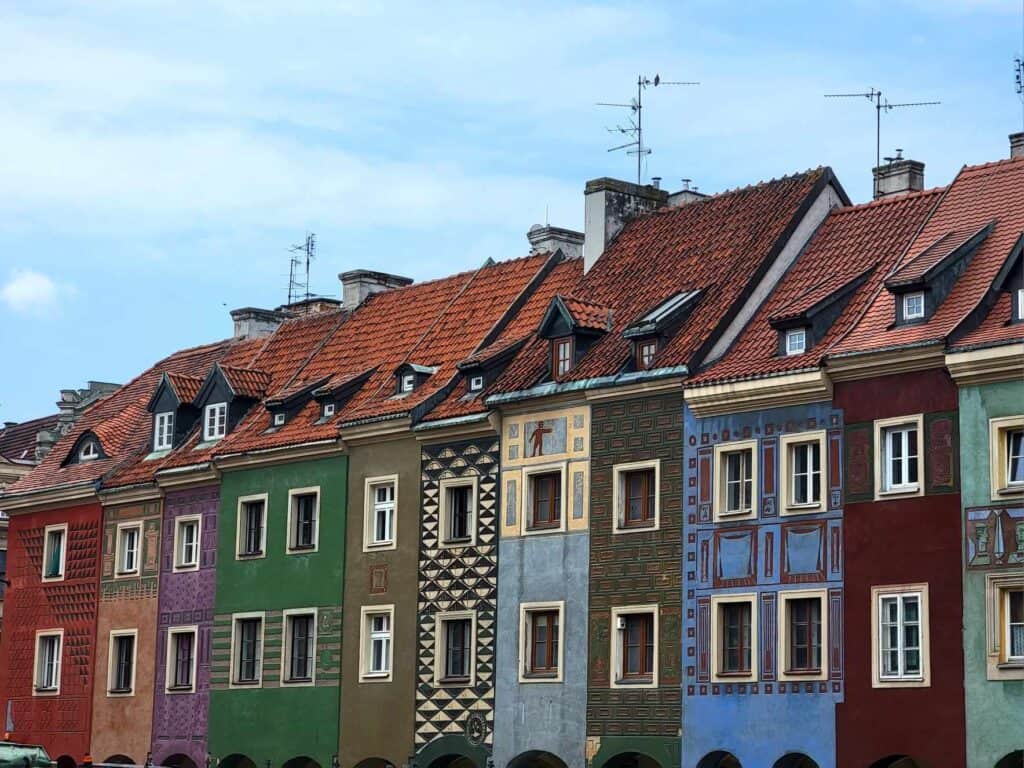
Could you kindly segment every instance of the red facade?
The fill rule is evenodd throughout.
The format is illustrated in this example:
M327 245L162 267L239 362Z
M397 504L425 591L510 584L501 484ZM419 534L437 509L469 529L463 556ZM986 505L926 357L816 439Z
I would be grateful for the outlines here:
M845 520L846 616L845 637L847 681L845 702L837 707L837 764L839 768L867 768L889 765L884 759L899 755L911 757L920 764L957 768L965 765L965 725L961 628L962 610L958 459L956 454L957 392L945 369L837 383L833 402L844 410L847 427L847 502ZM928 622L924 631L930 658L927 684L919 687L876 687L872 659L879 651L872 630L872 589L907 584L927 584ZM925 495L874 501L874 420L922 414L924 431L921 448Z
M14 728L10 737L18 742L42 744L54 759L67 755L79 763L89 750L93 685L102 509L98 503L12 516L9 529L8 577L13 581L5 600L5 629L0 656L0 701L10 701ZM34 675L36 632L51 629L63 629L59 696L34 695ZM65 523L68 527L64 580L44 583L42 577L45 526Z

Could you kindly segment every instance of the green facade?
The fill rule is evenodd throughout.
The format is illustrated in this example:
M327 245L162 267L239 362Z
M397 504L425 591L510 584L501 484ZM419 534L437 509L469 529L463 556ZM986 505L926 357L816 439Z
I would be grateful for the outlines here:
M347 509L348 459L344 455L315 460L225 472L222 478L221 505L218 521L218 554L212 658L209 727L209 751L221 759L231 755L245 755L258 766L281 766L296 758L308 758L327 768L338 748L343 590ZM285 610L317 609L313 684L283 684ZM231 636L234 614L264 612L260 686L233 687ZM317 548L313 552L288 553L289 490L319 488ZM242 560L236 557L239 498L267 493L265 556Z
M967 762L969 768L991 768L1001 758L1024 744L1024 680L989 680L986 661L986 575L997 571L993 569L974 569L968 564L964 572L964 632ZM1019 415L1024 411L1024 380L971 386L962 386L959 391L960 419L962 498L965 510L1006 506L992 500L990 481L990 450L989 419ZM965 528L965 537L972 533ZM1010 506L1020 507L1019 501Z

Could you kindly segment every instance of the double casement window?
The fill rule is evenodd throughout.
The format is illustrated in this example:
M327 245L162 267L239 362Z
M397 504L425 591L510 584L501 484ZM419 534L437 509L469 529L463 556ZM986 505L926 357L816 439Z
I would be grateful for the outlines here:
M612 632L611 655L612 687L627 686L657 686L657 657L658 607L654 605L615 608L611 609Z
M266 544L266 518L267 494L242 497L239 500L238 512L237 555L239 558L264 556Z
M715 447L715 467L716 471L714 512L716 519L747 518L756 516L757 506L758 473L757 458L757 441L744 441L720 444Z
M203 438L204 442L209 441L218 440L224 437L226 433L227 423L227 402L221 402L207 405L204 410L203 429Z
M572 337L565 337L553 340L552 345L552 371L556 379L566 374L572 370L574 359L574 341Z
M807 346L806 342L807 340L806 330L803 328L788 329L785 333L785 354L788 356L803 354L806 350Z
M123 696L130 695L134 692L136 648L137 630L116 630L110 633L108 675L108 696Z
M1005 649L1002 663L1024 667L1024 585L1002 590L1002 608L1001 625L1003 629L1003 645Z
M646 370L652 368L658 347L657 341L653 340L649 340L637 343L637 367L641 370Z
M787 590L778 592L778 642L779 680L825 680L827 675L827 643L828 619L826 611L828 593L824 590Z
M880 494L920 494L924 489L921 481L920 450L923 420L919 415L875 422L875 443L878 466L876 473L877 484Z
M362 610L360 656L360 680L365 681L390 681L391 676L393 649L392 645L394 609L393 604L384 606L364 606Z
M529 476L531 500L528 528L533 529L546 529L557 528L561 526L562 505L562 473L557 471L533 474Z
M1024 569L1008 569L985 574L985 593L986 657L987 679L1005 681L1024 681Z
M649 461L613 466L613 505L615 512L613 529L616 533L640 529L656 529L659 524L659 500L660 461Z
M989 423L990 437L989 445L992 498L997 499L1024 494L1024 416L992 418Z
M54 581L64 579L65 575L66 550L68 530L67 524L46 526L44 533L44 543L42 581Z
M37 631L36 638L34 673L34 695L59 695L61 676L61 663L63 640L63 630Z
M282 683L312 683L314 679L315 647L316 643L316 612L312 609L307 610L286 611L284 618L284 653L285 663L282 670Z
M442 546L461 546L474 544L476 538L475 521L475 512L477 492L477 479L473 478L458 478L442 480L440 484L440 542Z
M827 485L827 476L823 465L826 441L826 433L822 431L782 435L780 442L780 481L782 485L783 514L795 514L822 511L825 506L825 496Z
M196 643L198 631L194 625L190 627L171 627L168 631L168 641L167 646L165 688L168 693L187 693L195 691Z
M396 520L398 476L379 477L365 480L364 550L379 549L393 549L396 545Z
M925 315L924 292L911 292L903 295L902 300L903 320L907 321L912 320L923 319Z
M262 675L263 614L243 614L234 616L232 636L232 686L251 686L260 684Z
M198 568L199 564L201 521L199 514L185 517L179 517L176 522L174 550L175 554L174 571L188 570Z
M522 639L522 659L520 674L520 681L560 681L562 664L561 643L561 619L565 604L560 603L530 603L521 605L520 635Z
M154 451L170 450L173 446L174 411L155 414L154 426L153 447Z
M726 683L736 679L749 682L757 680L757 649L758 645L756 596L752 594L712 596L712 638L712 678Z
M316 550L318 542L319 494L319 488L309 488L289 491L289 528L288 551Z
M435 684L446 685L468 686L473 684L474 668L475 615L471 612L459 612L457 613L438 613L435 618L435 632L438 651L435 658Z
M929 676L928 631L928 594L926 585L901 585L890 587L877 587L872 589L872 600L873 629L875 651L873 661L874 687L884 687L908 685L915 686L927 685Z
M142 527L140 523L118 525L117 534L116 553L117 575L132 575L138 573L139 569L141 533Z

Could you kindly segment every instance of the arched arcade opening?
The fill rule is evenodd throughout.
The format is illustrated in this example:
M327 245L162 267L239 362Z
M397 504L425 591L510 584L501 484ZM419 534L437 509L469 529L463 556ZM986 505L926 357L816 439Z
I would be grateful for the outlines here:
M905 755L890 755L873 763L869 768L923 768L912 757Z
M732 753L722 750L718 750L704 756L698 763L696 768L742 768L740 761Z
M527 751L517 756L510 761L507 768L567 768L567 764L559 757L549 752L541 751Z
M187 755L179 753L170 756L163 761L162 764L166 768L198 768L195 762Z
M781 757L774 763L773 768L819 768L818 763L804 753L788 753Z

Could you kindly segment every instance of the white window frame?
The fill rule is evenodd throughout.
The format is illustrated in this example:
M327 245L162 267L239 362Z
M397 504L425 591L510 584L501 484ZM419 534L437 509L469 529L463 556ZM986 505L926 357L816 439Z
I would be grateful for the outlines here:
M612 495L613 513L613 534L629 534L656 531L660 529L661 484L660 459L641 461L613 465L613 490ZM654 470L654 498L653 521L651 525L626 526L626 501L628 497L625 487L627 473L647 470Z
M111 630L109 634L107 653L108 657L107 682L107 698L119 698L134 697L136 692L136 683L138 652L138 629L125 629ZM117 692L113 689L116 657L115 652L116 638L121 637L133 637L131 672L131 681L130 688L126 691Z
M556 464L534 465L523 468L523 511L521 518L521 534L525 536L542 535L565 532L567 528L568 507L567 488L568 471L566 461ZM560 523L558 527L542 528L533 528L532 516L533 512L533 498L532 477L536 475L553 474L560 473L561 481L560 506Z
M1017 308L1017 317L1024 320L1024 288L1018 288L1015 292L1015 297Z
M266 662L265 648L266 620L266 613L262 611L255 612L242 612L231 614L231 647L229 677L229 688L236 689L259 689L263 688L264 678L263 670ZM242 620L256 619L260 620L255 681L238 681L238 664L239 660L241 635L239 629Z
M363 552L386 550L393 550L397 548L397 536L399 501L399 475L394 474L382 476L364 478L364 505ZM374 540L376 516L376 487L392 484L394 490L393 507L391 521L391 540L378 541Z
M779 442L779 483L782 493L781 515L795 515L819 512L827 509L827 501L829 493L828 477L827 434L825 430L818 430L798 433L790 433L782 435ZM817 443L819 447L820 498L816 502L798 503L794 500L795 492L795 479L793 475L794 463L791 454L798 445Z
M986 574L985 591L987 679L993 681L1024 680L1024 662L1008 656L1009 640L1009 623L1007 619L1009 592L1024 589L1024 568Z
M478 517L478 494L479 478L476 474L470 476L446 478L441 480L439 486L439 514L438 547L442 549L449 549L475 546L477 541ZM468 539L456 540L447 537L450 526L449 491L458 488L470 488L470 508L469 535Z
M610 656L609 675L610 687L614 689L649 689L658 687L660 642L659 629L659 604L646 604L642 605L617 606L610 608ZM650 682L627 682L621 678L623 637L625 630L618 629L618 618L630 615L642 615L650 613L653 617L652 625L653 641L652 675Z
M923 291L916 291L914 292L906 293L902 295L902 311L904 321L923 319L925 316L925 296ZM910 305L913 300L920 300L920 311L911 314L909 310Z
M361 607L360 618L359 675L359 682L364 683L370 683L391 682L393 678L393 667L395 636L395 607L392 603L384 605L365 605ZM371 672L369 666L371 654L370 649L371 638L370 621L376 615L389 615L388 667L386 672Z
M308 554L317 552L319 543L319 532L321 512L321 486L310 486L310 487L290 489L288 493L287 531L286 540L286 554ZM304 495L315 495L313 530L313 543L311 548L296 548L294 524L296 519L296 497Z
M875 481L875 500L883 500L890 497L920 496L924 494L925 480L924 476L925 466L923 460L925 442L923 414L915 414L874 421ZM891 469L888 461L887 436L893 429L902 428L913 428L917 430L917 483L906 483L892 487L887 483ZM909 469L909 461L905 466Z
M711 633L710 644L712 681L722 683L750 683L759 681L759 622L758 597L756 593L739 593L731 594L711 595ZM725 673L722 669L722 651L721 644L723 631L720 625L720 609L723 605L732 603L749 603L751 611L750 651L751 659L749 674Z
M62 682L64 642L64 628L54 628L35 631L35 640L33 660L33 672L32 695L38 697L44 697L59 696ZM58 638L55 676L56 686L52 688L40 689L40 684L42 680L40 662L41 641L45 638L53 638Z
M562 683L564 679L564 668L565 630L564 625L565 601L549 601L547 602L521 602L519 608L519 683L524 684L539 684ZM536 675L531 672L532 613L558 612L558 648L557 671L555 675Z
M67 523L49 525L44 528L44 547L42 569L42 582L46 583L62 581L66 578L66 558L69 534L69 528ZM63 534L61 542L60 574L56 576L46 577L46 571L47 564L50 558L49 540L51 531L61 530Z
M742 440L716 444L714 448L713 487L713 518L716 522L749 519L756 519L759 510L760 488L759 444L757 440ZM728 453L750 450L751 464L751 509L736 511L726 511L726 489L727 473L725 469L725 463Z
M484 377L481 375L477 375L470 378L469 389L474 392L482 390L484 385Z
M778 663L777 676L778 681L820 681L828 679L829 667L829 656L828 593L827 589L783 590L777 593L778 629L776 653ZM818 673L794 673L789 671L790 627L787 603L803 599L818 599L820 606L820 669Z
M436 612L434 626L434 683L435 687L468 688L475 686L476 682L476 671L477 617L475 611ZM447 635L445 625L448 621L469 620L471 625L469 655L469 675L468 680L448 681L445 677L445 667L447 652Z
M155 414L154 421L153 450L158 451L170 450L173 446L174 415L174 411L168 411Z
M219 402L206 405L203 412L203 442L210 442L222 439L226 435L227 429L227 402ZM215 418L212 431L210 427L210 418L211 412L215 414Z
M1024 428L1024 414L989 419L989 447L991 490L991 499L998 500L1024 495L1024 483L1012 483L1008 482L1009 474L1009 451L1007 443L1008 434L1013 431Z
M164 690L167 695L192 694L196 689L196 679L199 633L198 625L181 625L168 627L165 654L165 671ZM192 651L190 681L190 687L175 688L173 684L176 665L176 645L174 639L174 635L192 635Z
M197 571L200 567L202 548L202 514L186 515L175 518L173 566L173 572ZM196 534L195 545L196 557L194 563L188 564L181 562L180 557L182 549L182 528L187 524L196 523Z
M407 394L411 392L415 389L415 381L416 377L415 373L407 373L402 375L400 383L400 392L403 394Z
M930 636L928 583L891 585L871 587L872 688L930 687ZM921 675L908 675L883 677L881 657L882 652L881 635L881 603L884 598L901 598L912 595L918 596L921 670ZM901 620L899 635L902 649L903 629ZM900 652L902 665L902 650Z
M79 461L90 461L98 459L100 455L97 442L93 439L90 439L84 442L79 450L78 457Z
M785 332L785 356L793 356L803 354L807 351L807 331L805 327L787 329ZM798 338L800 343L795 343Z
M332 402L327 402L329 403L324 403L322 410L322 418L329 418L335 415L336 409L336 404Z
M114 567L114 578L128 578L137 577L141 572L142 547L143 539L143 525L141 521L118 523L116 530ZM124 561L127 551L124 545L124 539L126 532L134 528L136 532L136 543L134 568L128 569L124 567Z
M316 669L319 615L316 607L295 609L285 609L282 613L282 651L280 677L281 686L298 687L306 687L315 686L316 680ZM295 680L290 678L292 643L291 619L297 616L312 616L312 645L310 679Z
M277 427L285 425L287 418L286 413L282 412L277 412L273 414L272 423L274 427Z
M267 554L267 532L269 512L269 493L243 495L237 499L236 537L235 560L251 560L265 558ZM245 520L244 515L246 502L263 501L263 521L261 533L261 550L259 554L244 554L243 547L245 536Z

